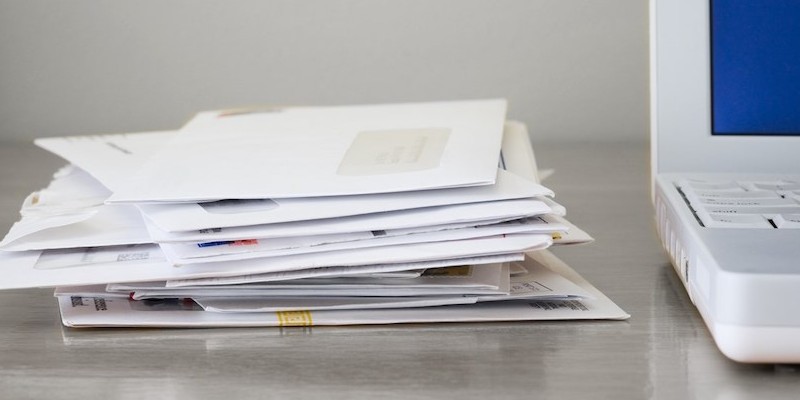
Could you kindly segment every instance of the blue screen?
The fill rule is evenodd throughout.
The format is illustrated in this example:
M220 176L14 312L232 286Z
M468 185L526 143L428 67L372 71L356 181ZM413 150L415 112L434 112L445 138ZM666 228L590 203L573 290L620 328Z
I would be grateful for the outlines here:
M712 98L712 132L716 135L800 135L800 0L711 0Z

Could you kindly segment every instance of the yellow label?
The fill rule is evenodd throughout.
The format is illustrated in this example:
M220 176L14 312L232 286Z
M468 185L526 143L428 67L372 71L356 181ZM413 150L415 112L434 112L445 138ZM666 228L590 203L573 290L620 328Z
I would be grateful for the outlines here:
M282 311L276 313L280 327L289 326L312 326L312 319L310 311Z
M552 233L552 236L553 240L558 240L562 239L562 235L560 233L554 232L556 233Z

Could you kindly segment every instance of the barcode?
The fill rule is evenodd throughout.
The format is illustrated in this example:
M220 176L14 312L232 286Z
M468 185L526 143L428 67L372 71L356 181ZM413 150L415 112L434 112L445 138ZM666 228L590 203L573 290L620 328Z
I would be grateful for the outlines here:
M528 303L532 307L541 309L546 311L562 309L568 308L574 311L588 311L588 308L584 304L579 301L575 300L568 300L566 301L538 301Z
M71 300L72 307L85 306L85 305L83 302L83 298L78 296L73 296L72 295Z

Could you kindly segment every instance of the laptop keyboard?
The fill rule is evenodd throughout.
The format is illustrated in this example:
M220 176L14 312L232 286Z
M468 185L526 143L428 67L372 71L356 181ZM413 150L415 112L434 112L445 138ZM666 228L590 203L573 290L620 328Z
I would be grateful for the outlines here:
M796 229L800 229L800 180L796 181L783 180L770 182L756 181L720 181L683 179L677 182L678 188L698 219L705 227L714 228Z

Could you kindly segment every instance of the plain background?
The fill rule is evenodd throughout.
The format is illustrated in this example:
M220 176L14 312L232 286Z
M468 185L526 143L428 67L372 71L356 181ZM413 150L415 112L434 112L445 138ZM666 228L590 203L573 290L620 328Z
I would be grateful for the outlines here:
M526 122L535 141L620 140L647 140L647 0L362 0L94 1L0 0L0 139L29 140L35 137L177 129L197 111L257 104L315 105L467 99L503 97L510 101L509 117Z

